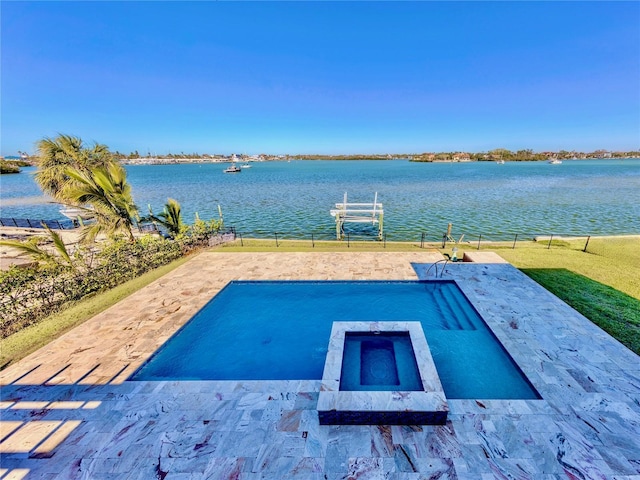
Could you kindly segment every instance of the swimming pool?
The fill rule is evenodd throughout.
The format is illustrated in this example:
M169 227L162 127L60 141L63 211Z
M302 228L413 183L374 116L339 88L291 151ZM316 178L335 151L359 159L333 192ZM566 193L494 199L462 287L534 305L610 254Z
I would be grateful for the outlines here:
M506 399L536 399L540 397L455 283L451 281L233 281L226 286L131 376L130 380L286 380L321 379L333 321L420 321L424 331L447 398Z

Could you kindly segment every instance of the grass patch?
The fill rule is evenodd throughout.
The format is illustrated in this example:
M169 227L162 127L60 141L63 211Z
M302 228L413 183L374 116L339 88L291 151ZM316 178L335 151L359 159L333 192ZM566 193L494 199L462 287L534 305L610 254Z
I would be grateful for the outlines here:
M221 245L219 249L225 252L333 252L351 252L376 251L380 252L389 251L420 251L420 243L412 242L387 242L371 240L369 241L329 241L323 240L319 241L303 240L278 240L277 245L275 239L241 239Z
M524 268L523 272L551 292L588 318L594 323L639 355L640 355L640 301L616 289L600 283L584 276L565 269L542 269Z
M490 247L481 247L481 250L490 250L494 251L519 269L565 269L616 289L640 301L640 242L637 237L623 237L621 238L603 238L591 239L587 253L583 252L585 240L577 240L565 241L566 245L547 248L548 241L534 242L519 242L514 250L511 243L490 245ZM462 250L470 247L458 247ZM470 251L477 251L472 246Z
M77 302L62 310L53 314L34 325L28 327L0 341L0 370L5 368L40 348L85 321L108 308L186 262L190 257L183 257L169 264L157 268L112 289L95 295Z

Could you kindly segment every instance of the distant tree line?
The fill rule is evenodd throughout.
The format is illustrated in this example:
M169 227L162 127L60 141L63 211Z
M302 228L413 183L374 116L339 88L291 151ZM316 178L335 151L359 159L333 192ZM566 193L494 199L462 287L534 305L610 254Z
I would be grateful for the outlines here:
M459 161L535 161L546 160L550 158L566 159L619 158L636 158L640 157L640 151L620 151L612 152L605 150L598 150L586 153L584 152L561 150L557 152L550 151L540 152L535 152L531 149L525 149L514 151L502 148L498 148L485 152L477 152L473 153L457 152L422 153L411 155L411 160L418 162Z
M120 160L128 159L151 158L159 156L148 151L146 154L141 154L136 150L127 154L117 151L113 152L113 157ZM202 159L211 157L211 155L205 154L200 154L196 152L192 153L187 153L181 152L178 154L169 153L160 155L163 158L202 158Z
M21 162L17 161L0 160L0 174L5 174L20 173L20 166L26 166L24 165L20 165Z
M293 154L275 155L262 153L258 156L263 160L286 160L290 159L309 160L374 160L407 159L417 162L439 162L448 161L452 162L473 161L541 161L550 158L566 159L619 158L640 158L640 150L632 151L608 151L603 149L587 152L561 150L556 152L551 151L535 152L531 149L524 149L513 151L503 148L497 148L486 152L441 152L407 153L361 154ZM129 160L158 158L179 160L184 159L198 159L205 161L217 158L227 158L231 155L217 154L201 154L197 152L189 153L169 153L156 155L149 152L141 154L137 149L127 154L119 151L110 152L111 157L116 160L125 163ZM37 157L32 157L23 152L19 152L22 160L0 159L0 173L16 173L20 171L19 167L34 165ZM240 161L250 157L244 154L236 156Z
M384 160L402 158L407 158L410 156L406 154L362 154L340 155L305 154L299 155L285 155L286 158L305 160Z

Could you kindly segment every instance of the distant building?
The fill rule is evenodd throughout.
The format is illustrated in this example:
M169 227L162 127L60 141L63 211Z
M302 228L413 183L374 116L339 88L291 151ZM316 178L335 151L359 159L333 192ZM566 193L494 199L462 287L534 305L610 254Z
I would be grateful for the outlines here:
M471 158L469 154L464 152L458 152L453 155L453 161L462 162L466 162L471 161Z

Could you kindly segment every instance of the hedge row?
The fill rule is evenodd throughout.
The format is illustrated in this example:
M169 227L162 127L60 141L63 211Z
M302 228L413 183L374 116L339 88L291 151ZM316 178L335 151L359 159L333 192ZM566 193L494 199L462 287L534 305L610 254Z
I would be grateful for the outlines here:
M133 243L123 240L115 241L105 245L100 251L91 253L92 257L89 262L86 252L82 261L76 262L82 266L75 269L60 264L40 266L33 268L13 268L0 274L0 338L4 338L28 326L36 323L46 316L61 309L68 303L79 300L89 295L110 289L157 267L167 264L180 257L221 240L203 236L182 238L178 240L167 240L153 236L146 236Z

